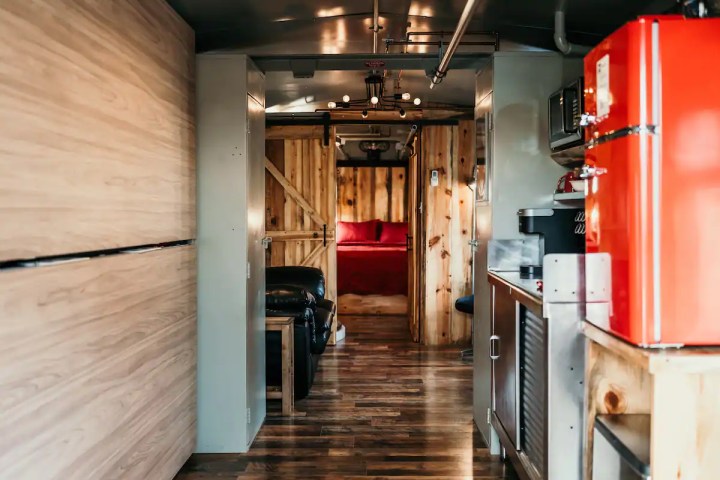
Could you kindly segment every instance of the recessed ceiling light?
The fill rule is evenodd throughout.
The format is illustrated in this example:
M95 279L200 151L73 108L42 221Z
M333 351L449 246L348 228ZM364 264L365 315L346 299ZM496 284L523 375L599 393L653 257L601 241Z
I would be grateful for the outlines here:
M421 103L421 99L419 98L415 98L413 102L415 104L413 105L419 106Z
M348 95L344 95L343 98L343 102L350 102L350 96Z
M411 99L411 97L410 93L406 93L408 92L402 94L402 100L403 100L407 101Z
M380 99L376 96L372 96L370 100L371 104L375 105L378 104L379 100Z
M361 114L364 119L368 117L368 112L367 110L363 110Z
M331 101L329 102L328 103L328 108L333 109L334 109L338 106L337 105L335 102Z

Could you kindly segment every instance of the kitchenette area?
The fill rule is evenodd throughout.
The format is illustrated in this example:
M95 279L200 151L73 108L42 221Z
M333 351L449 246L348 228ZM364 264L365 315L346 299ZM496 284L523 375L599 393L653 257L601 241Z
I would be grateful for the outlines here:
M717 248L718 228L712 220L720 213L720 90L692 87L700 79L720 77L720 62L710 58L720 49L720 20L666 15L633 19L589 51L575 57L543 52L497 52L477 75L475 108L478 184L475 202L474 305L474 415L476 424L494 454L505 456L524 480L720 479L720 322L715 321L713 289L720 281Z

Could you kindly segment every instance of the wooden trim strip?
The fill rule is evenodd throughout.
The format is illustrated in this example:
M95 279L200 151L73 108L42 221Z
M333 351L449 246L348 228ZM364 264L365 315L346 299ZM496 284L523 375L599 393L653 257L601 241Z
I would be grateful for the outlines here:
M311 219L319 225L326 225L328 224L317 211L310 204L302 195L288 180L278 168L265 156L265 168L281 185L289 196L309 215Z
M301 263L300 266L309 266L326 250L327 246L321 243L315 247Z
M314 240L323 241L323 230L301 231L294 231L267 231L265 235L276 241L299 240L305 240L312 241ZM329 240L334 239L334 231L328 230L326 238Z

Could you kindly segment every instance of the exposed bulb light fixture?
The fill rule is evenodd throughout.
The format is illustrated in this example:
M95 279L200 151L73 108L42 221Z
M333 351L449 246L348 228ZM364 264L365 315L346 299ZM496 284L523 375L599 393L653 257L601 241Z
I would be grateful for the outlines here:
M328 103L328 108L333 109L335 109L337 106L336 102L331 101L329 102Z
M350 102L350 96L346 94L347 95L342 96L343 102L347 103Z
M406 113L404 109L402 108L399 109L399 114L401 118L405 118L406 117Z
M413 105L419 106L421 104L421 100L418 96L417 98L415 98L413 102L415 104Z
M367 110L363 110L361 114L363 119L367 118L368 116L368 112Z
M370 100L370 103L374 105L377 105L379 101L379 98L376 96L372 96Z
M401 97L403 99L401 100L407 101L411 99L411 97L410 93L406 93L402 93Z

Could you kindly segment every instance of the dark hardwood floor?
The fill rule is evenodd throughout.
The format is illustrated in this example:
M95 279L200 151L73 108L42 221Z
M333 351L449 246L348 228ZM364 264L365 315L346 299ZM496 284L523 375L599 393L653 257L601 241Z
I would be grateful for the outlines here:
M413 344L409 339L406 319L401 317L381 317L344 318L348 333L346 340L335 347L329 347L324 355L310 396L296 403L296 415L290 418L279 417L279 401L270 402L268 416L249 454L215 454L193 455L175 480L286 479L441 479L445 480L476 479L488 480L515 479L510 467L490 455L473 425L472 414L472 366L459 360L458 348L434 349Z

